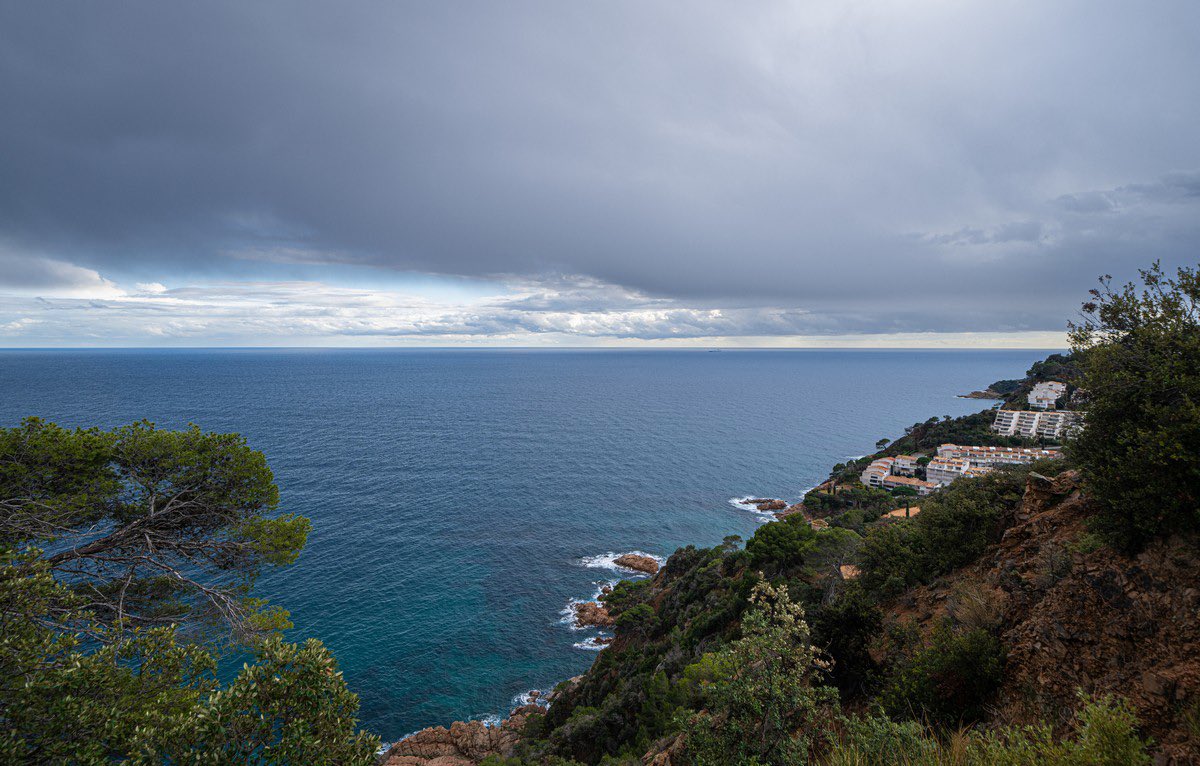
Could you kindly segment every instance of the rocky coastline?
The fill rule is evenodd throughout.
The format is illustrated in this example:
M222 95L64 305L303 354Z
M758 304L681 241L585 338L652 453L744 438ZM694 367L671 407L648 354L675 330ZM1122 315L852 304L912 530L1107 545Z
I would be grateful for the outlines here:
M491 725L479 720L453 722L449 727L437 726L423 729L397 742L380 757L379 766L474 766L484 759L492 756L507 758L513 755L529 716L543 711L554 699L556 692L545 694L535 690L528 693L529 703L515 707L499 725ZM577 677L567 681L568 685L577 681Z
M604 604L598 601L591 601L572 604L575 626L579 628L586 627L605 628L612 627L615 623Z
M488 757L508 758L513 756L528 718L531 714L544 712L559 693L577 683L581 677L577 676L566 681L554 691L544 694L535 690L528 694L529 703L515 706L498 725L479 720L455 721L449 727L441 726L428 727L407 736L393 744L379 756L378 766L475 766ZM611 629L616 623L602 600L612 589L612 585L604 585L594 600L572 602L569 606L572 628ZM637 552L629 552L611 558L612 565L633 574L654 577L660 572L662 564L655 557ZM789 505L786 501L773 498L750 498L745 502L780 519L803 510L803 503ZM613 641L611 636L601 634L588 641L596 648L602 648Z

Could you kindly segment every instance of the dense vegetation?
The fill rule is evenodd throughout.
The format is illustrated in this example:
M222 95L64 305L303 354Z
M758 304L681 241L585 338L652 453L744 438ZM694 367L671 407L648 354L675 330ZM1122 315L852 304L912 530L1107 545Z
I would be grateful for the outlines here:
M1175 278L1167 277L1157 264L1142 272L1143 288L1130 284L1115 290L1107 276L1084 308L1084 319L1072 327L1071 340L1085 361L1089 426L1073 448L1102 510L1095 527L1113 544L1134 550L1159 534L1200 529L1200 282L1200 271L1181 268Z
M282 643L274 634L288 625L287 613L252 596L252 586L263 568L290 565L304 546L309 520L276 511L279 495L264 458L236 435L159 430L144 422L110 431L64 429L32 418L19 427L0 430L0 763L106 764L118 760L149 764L366 764L372 762L378 740L354 729L357 700L347 689L330 654L315 640L301 647ZM251 649L258 659L224 689L216 680L217 659L235 649Z

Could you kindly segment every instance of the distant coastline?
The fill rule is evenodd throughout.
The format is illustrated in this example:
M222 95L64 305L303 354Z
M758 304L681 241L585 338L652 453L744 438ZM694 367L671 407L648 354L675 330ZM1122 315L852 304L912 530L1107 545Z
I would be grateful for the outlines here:
M1001 400L1006 399L1004 395L989 388L981 391L974 391L970 393L957 395L956 398L967 399L992 400Z

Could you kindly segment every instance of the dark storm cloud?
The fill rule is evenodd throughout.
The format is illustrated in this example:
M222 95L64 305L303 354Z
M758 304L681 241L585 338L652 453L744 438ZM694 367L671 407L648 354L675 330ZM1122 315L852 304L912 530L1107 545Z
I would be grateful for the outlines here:
M1200 230L1200 147L1194 128L1200 117L1200 7L1191 2L1157 3L1152 10L1123 3L838 3L521 3L1 3L0 16L0 244L32 258L161 281L180 275L220 278L278 264L356 264L465 276L567 274L595 280L594 289L566 293L585 312L621 306L629 291L655 306L727 310L723 317L675 315L683 333L741 316L756 333L967 330L986 323L999 329L1058 329L1098 272L1126 275L1157 256L1169 264L1194 261ZM535 292L520 299L544 314L552 300Z

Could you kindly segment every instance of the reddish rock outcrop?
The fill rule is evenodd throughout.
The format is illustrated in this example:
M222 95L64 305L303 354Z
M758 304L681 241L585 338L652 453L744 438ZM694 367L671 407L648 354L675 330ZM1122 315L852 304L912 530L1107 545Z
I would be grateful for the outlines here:
M659 569L659 564L654 558L644 555L632 553L627 553L615 558L614 563L618 566L652 575L657 573Z
M748 502L755 503L758 511L766 512L779 511L786 509L789 505L785 501L778 499L756 499Z
M596 602L581 602L573 605L576 625L582 627L610 627L615 623L603 604Z
M396 743L381 759L380 766L473 766L489 756L511 757L519 740L519 735L531 713L540 712L541 708L534 703L514 709L500 725L489 727L480 721L454 722L448 729L440 726L424 729Z

